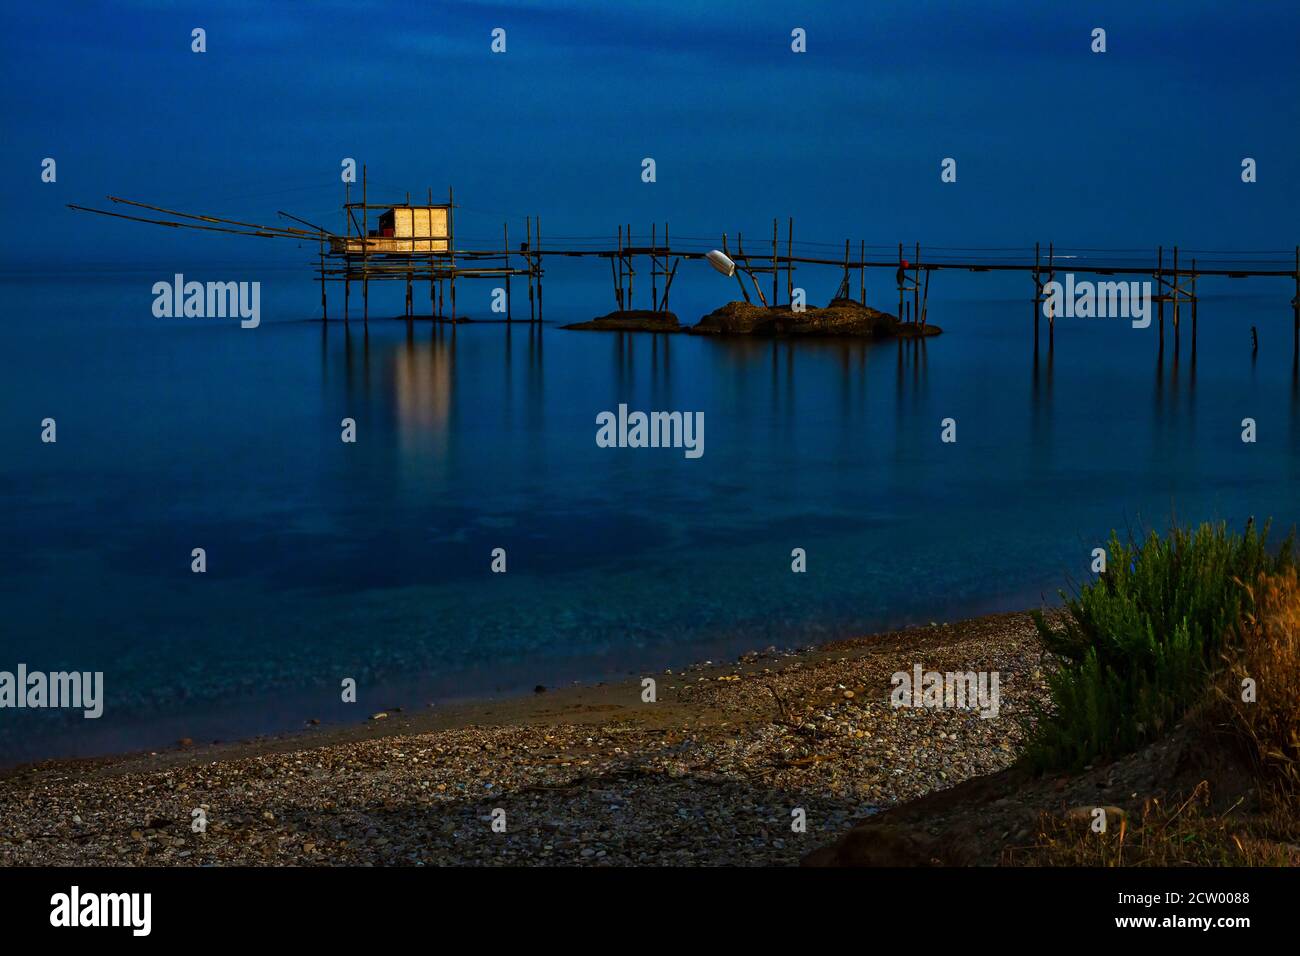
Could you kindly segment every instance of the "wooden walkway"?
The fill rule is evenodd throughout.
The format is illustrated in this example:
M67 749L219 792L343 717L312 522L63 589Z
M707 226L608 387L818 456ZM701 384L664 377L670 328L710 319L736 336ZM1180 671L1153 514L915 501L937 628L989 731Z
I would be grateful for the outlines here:
M821 251L839 243L794 242L794 218L787 218L784 237L776 218L761 251L745 250L743 235L736 233L734 251L727 232L717 242L697 237L671 243L667 221L634 238L630 224L620 226L608 237L563 237L553 246L543 246L540 217L525 217L525 239L512 249L507 225L503 225L500 246L456 249L452 194L447 194L448 228L440 251L370 252L390 248L394 240L372 237L366 228L369 210L411 208L409 201L389 205L367 202L364 166L361 203L350 201L350 187L345 193L345 231L341 235L282 211L277 215L303 226L267 225L177 211L120 197L107 197L115 203L166 215L165 219L69 204L74 210L169 227L316 243L323 320L328 320L327 282L344 283L344 321L350 320L351 283L361 284L363 322L368 320L368 290L370 281L405 281L405 318L415 318L414 284L429 282L429 319L457 321L456 282L474 279L504 279L504 319L513 322L513 278L526 280L530 321L542 322L544 261L548 257L607 259L616 309L633 310L636 276L649 286L651 311L668 311L670 292L680 261L703 261L719 250L731 261L743 300L772 308L790 307L795 300L794 272L801 267L833 267L842 273L835 297L866 302L867 270L892 271L900 321L926 323L931 276L940 272L1023 273L1033 281L1034 346L1039 345L1040 318L1047 317L1049 345L1054 337L1055 314L1043 314L1046 286L1066 274L1149 278L1155 286L1151 299L1158 307L1160 347L1164 345L1166 304L1171 307L1176 342L1183 306L1190 309L1194 342L1198 307L1197 281L1206 278L1291 278L1294 351L1300 357L1300 245L1289 251L1256 252L1155 250L1058 248L1054 243L1021 249L1002 247L971 248L875 246L845 240L842 255ZM650 261L647 272L637 270L642 260Z

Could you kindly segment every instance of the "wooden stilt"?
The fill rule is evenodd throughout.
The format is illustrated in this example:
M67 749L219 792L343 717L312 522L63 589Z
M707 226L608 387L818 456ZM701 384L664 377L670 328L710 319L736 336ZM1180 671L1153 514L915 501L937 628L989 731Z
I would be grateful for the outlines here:
M1182 294L1179 265L1179 251L1177 245L1173 249L1173 303L1172 314L1175 342L1175 350L1178 350L1180 343L1180 302Z
M749 276L757 294L764 307L768 305L765 295L754 274L751 269L748 258L743 251L743 235L738 232L737 237L737 250L738 260L743 262L743 266L744 270Z
M449 279L451 307L451 318L453 334L456 332L455 325L457 318L456 283L457 272L456 267L454 229L454 191L449 187L448 198L448 250L450 266L450 274Z
M362 277L363 283L363 322L368 324L368 283L369 279L368 260L369 239L368 234L367 180L366 167L363 163L363 212L362 235L363 265Z
M1158 250L1156 275L1158 295L1159 349L1163 351L1164 341L1164 306L1165 300L1163 262L1163 246L1159 246Z
M919 321L920 256L920 250L919 241L915 245L914 259L912 264L914 272L913 289L912 317L914 322Z
M669 237L669 221L665 220L664 236L665 248L665 254L664 265L666 280L661 302L661 307L664 312L668 311L668 296L669 286L671 282L671 274L667 271L669 267L668 262L671 257L671 245ZM675 274L676 262L677 260L673 260L672 270Z
M793 286L793 217L788 217L788 224L787 253L787 304L792 306Z
M772 227L772 305L774 309L779 304L778 291L778 221L774 216Z
M430 219L429 226L429 321L438 321L438 303L434 296L434 272L438 270L434 268L433 247L433 221ZM428 200L429 206L433 206L433 186L429 186L429 193Z
M751 301L740 274L740 269L738 265L734 274L745 302L750 305ZM723 232L722 239L723 252L730 258L730 253L727 240L727 235Z
M1035 242L1035 263L1033 273L1033 279L1035 286L1035 292L1033 300L1033 312L1034 346L1036 353L1039 346L1039 335L1042 300L1042 284L1040 274L1040 243Z
M322 321L328 321L327 303L326 296L326 282L324 258L324 239L322 238L319 245L320 255L320 271L321 293Z
M657 267L657 225L652 222L651 247L651 269L652 291L652 311L658 311Z
M1054 330L1055 308L1055 300L1048 310L1049 334L1049 352L1054 351ZM1054 242L1049 242L1049 250L1048 265L1049 281L1055 281L1054 260Z
M900 242L898 246L898 264L897 281L899 298L898 307L898 319L903 322L904 314L904 286L905 272L903 262L903 244Z
M865 240L860 240L860 247L859 269L860 287L860 304L866 307L865 284Z

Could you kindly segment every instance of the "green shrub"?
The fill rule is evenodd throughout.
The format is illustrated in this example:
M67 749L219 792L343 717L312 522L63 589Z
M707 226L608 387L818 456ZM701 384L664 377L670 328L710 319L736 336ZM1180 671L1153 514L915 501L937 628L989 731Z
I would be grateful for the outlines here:
M1039 633L1057 661L1048 678L1052 696L1051 708L1036 710L1026 757L1040 769L1073 768L1131 751L1169 729L1193 703L1206 698L1214 671L1221 666L1224 650L1240 646L1245 619L1253 610L1252 592L1242 584L1294 565L1294 531L1276 553L1267 549L1267 527L1259 533L1251 523L1243 534L1230 533L1224 523L1191 529L1174 527L1164 539L1152 532L1142 541L1123 542L1113 532L1107 551L1107 570L1072 597L1062 591L1066 609L1059 627L1051 625L1041 613L1034 615Z

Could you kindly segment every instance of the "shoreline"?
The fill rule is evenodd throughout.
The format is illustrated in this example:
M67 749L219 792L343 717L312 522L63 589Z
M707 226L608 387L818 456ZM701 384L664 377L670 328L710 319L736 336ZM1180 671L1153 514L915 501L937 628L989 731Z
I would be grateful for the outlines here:
M738 663L706 663L655 673L657 702L643 703L640 678L471 702L238 742L112 756L47 761L0 771L0 864L402 863L718 863L792 865L869 813L1011 766L1019 749L1018 717L1044 693L1037 636L1027 613L1017 612L835 641L803 651L745 654ZM1002 676L1001 717L988 721L969 711L890 708L888 675L917 665L940 670L998 670ZM796 806L807 812L807 832L792 833L789 815ZM206 833L192 834L188 821L196 808L208 816ZM492 832L491 811L506 810L507 832Z

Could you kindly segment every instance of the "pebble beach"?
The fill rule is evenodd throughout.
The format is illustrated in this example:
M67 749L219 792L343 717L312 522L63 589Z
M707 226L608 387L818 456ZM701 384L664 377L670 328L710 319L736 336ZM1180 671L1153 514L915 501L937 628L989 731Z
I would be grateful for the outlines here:
M1004 614L865 637L794 652L749 652L733 663L708 662L654 674L656 701L646 703L642 679L550 691L431 713L377 713L362 726L318 727L284 737L21 767L0 775L0 865L793 865L873 812L1009 767L1017 757L1029 702L1047 700L1039 643L1029 614ZM927 709L890 706L890 675L919 665L930 671L998 671L1002 704L994 720L957 708Z

